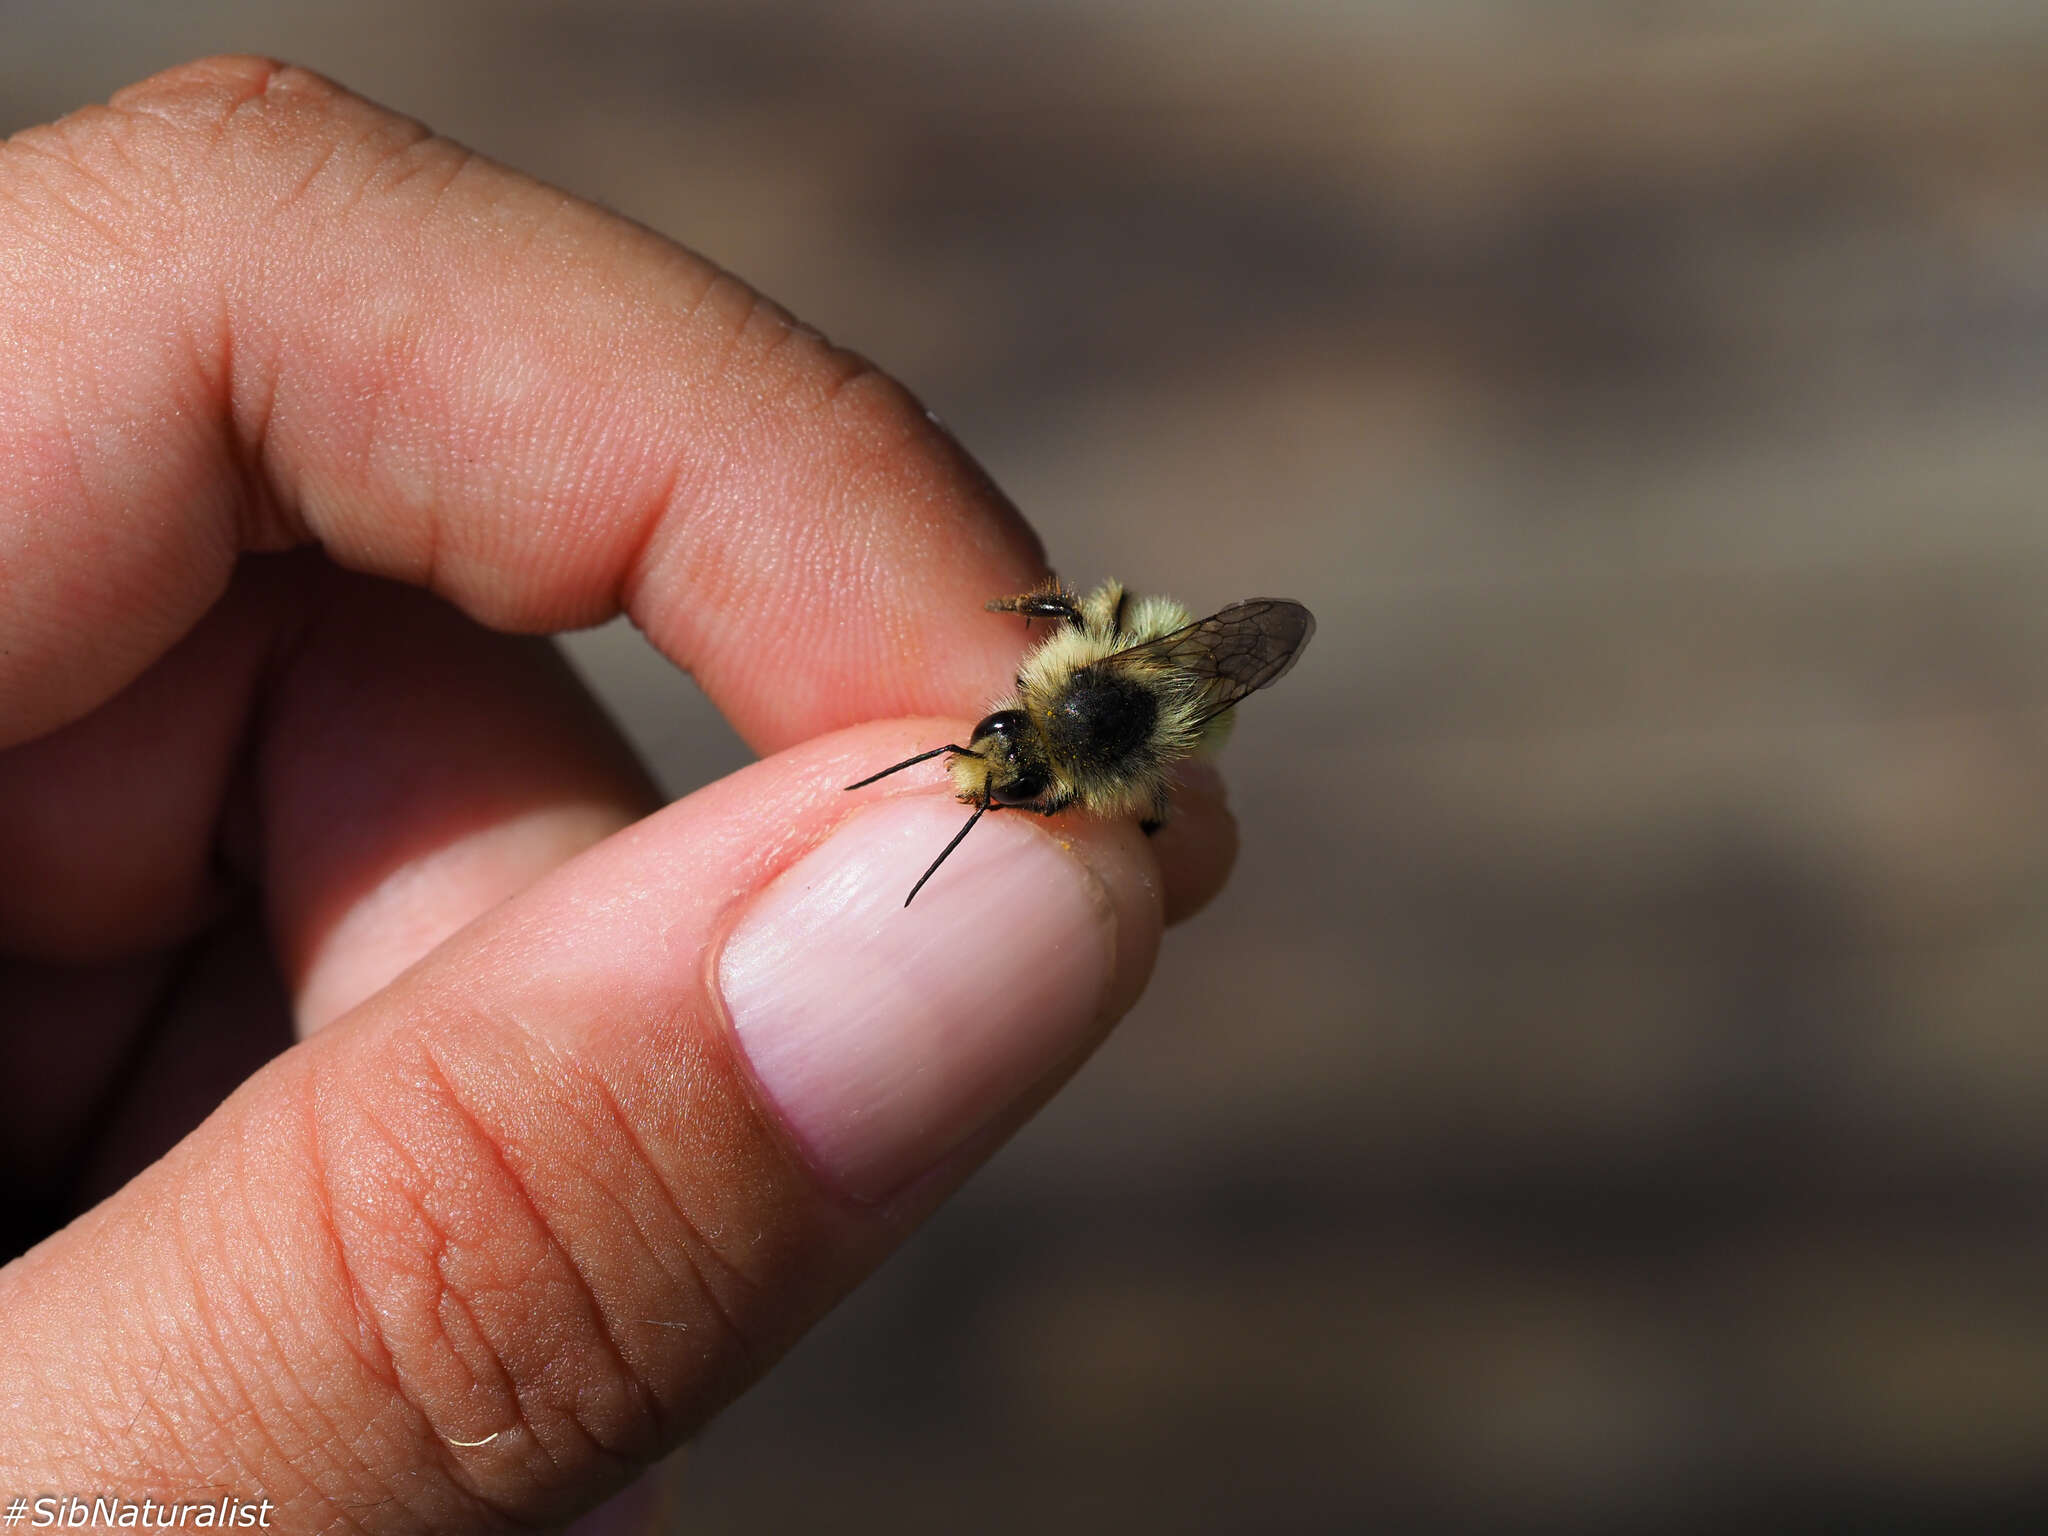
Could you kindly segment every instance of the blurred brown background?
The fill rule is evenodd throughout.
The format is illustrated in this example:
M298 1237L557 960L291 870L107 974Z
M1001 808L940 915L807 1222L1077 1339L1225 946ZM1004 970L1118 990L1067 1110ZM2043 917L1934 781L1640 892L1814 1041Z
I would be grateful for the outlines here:
M1073 1090L690 1456L691 1531L1971 1529L2048 1517L2048 182L2048 8L1910 0L1864 6L1577 3L890 3L74 2L0 6L0 129L50 117L177 59L227 47L282 53L707 252L918 388L1025 508L1072 579L1110 574L1211 607L1257 592L1302 597L1322 621L1303 666L1253 705L1228 756L1245 851L1227 896L1171 941L1153 992ZM569 644L678 793L737 764L743 752L681 678L616 628Z

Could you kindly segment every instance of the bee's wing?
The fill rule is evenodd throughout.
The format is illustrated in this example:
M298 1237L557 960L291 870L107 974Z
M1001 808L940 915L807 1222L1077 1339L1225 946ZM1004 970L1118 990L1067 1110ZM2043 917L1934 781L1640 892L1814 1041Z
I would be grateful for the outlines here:
M1315 622L1309 610L1299 603L1282 599L1253 599L1232 604L1217 613L1154 640L1113 653L1095 665L1114 668L1140 660L1168 663L1183 672L1197 691L1193 725L1215 718L1250 694L1273 683L1290 669L1314 632Z

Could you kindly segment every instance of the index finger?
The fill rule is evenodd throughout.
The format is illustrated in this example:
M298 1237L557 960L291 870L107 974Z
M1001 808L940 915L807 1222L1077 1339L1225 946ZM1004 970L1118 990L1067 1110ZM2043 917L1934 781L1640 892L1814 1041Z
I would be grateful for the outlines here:
M868 717L976 711L1011 668L1023 636L979 611L984 597L1027 587L1043 569L1035 538L982 473L906 391L703 260L643 229L488 162L304 71L238 57L184 66L0 150L0 438L0 746L84 715L147 667L217 599L240 552L314 540L342 565L429 586L487 625L531 632L591 625L624 610L670 658L690 669L751 745L764 752Z

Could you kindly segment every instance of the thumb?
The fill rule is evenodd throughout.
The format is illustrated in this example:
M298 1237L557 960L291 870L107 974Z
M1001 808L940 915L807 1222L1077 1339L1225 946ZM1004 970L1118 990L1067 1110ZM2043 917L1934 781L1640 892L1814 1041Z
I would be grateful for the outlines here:
M0 1460L13 1487L167 1500L271 1499L282 1529L465 1529L566 1520L703 1423L877 1261L1067 1074L1143 985L1161 929L1158 873L1147 841L1132 827L989 814L907 910L902 897L966 812L913 773L853 796L837 788L958 728L949 721L867 725L791 748L609 838L471 924L367 1002L268 1065L158 1165L0 1274Z

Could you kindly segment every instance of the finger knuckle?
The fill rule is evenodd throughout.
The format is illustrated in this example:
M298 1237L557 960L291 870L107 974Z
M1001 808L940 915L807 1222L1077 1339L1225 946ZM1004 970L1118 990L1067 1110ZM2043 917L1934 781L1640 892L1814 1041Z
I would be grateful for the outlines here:
M366 101L313 71L263 56L224 55L175 66L119 93L105 107L85 109L40 132L40 145L100 174L117 173L158 216L156 226L191 231L197 219L224 226L245 241L282 211L310 201L326 216L378 187L419 182L436 189L459 174L470 158L460 147L432 135L423 125Z
M707 350L715 352L713 374L748 379L751 391L771 409L814 426L833 439L830 448L868 446L886 449L931 428L930 418L911 393L865 356L840 345L737 278L718 273L695 303L694 320L708 335Z
M10 139L0 162L0 201L21 211L41 249L64 249L101 262L109 251L151 271L170 271L182 264L209 269L208 248L221 237L248 240L248 221L289 200L342 160L345 145L413 144L425 132L369 105L308 70L257 56L220 56L178 65L116 94L107 105L89 107Z

